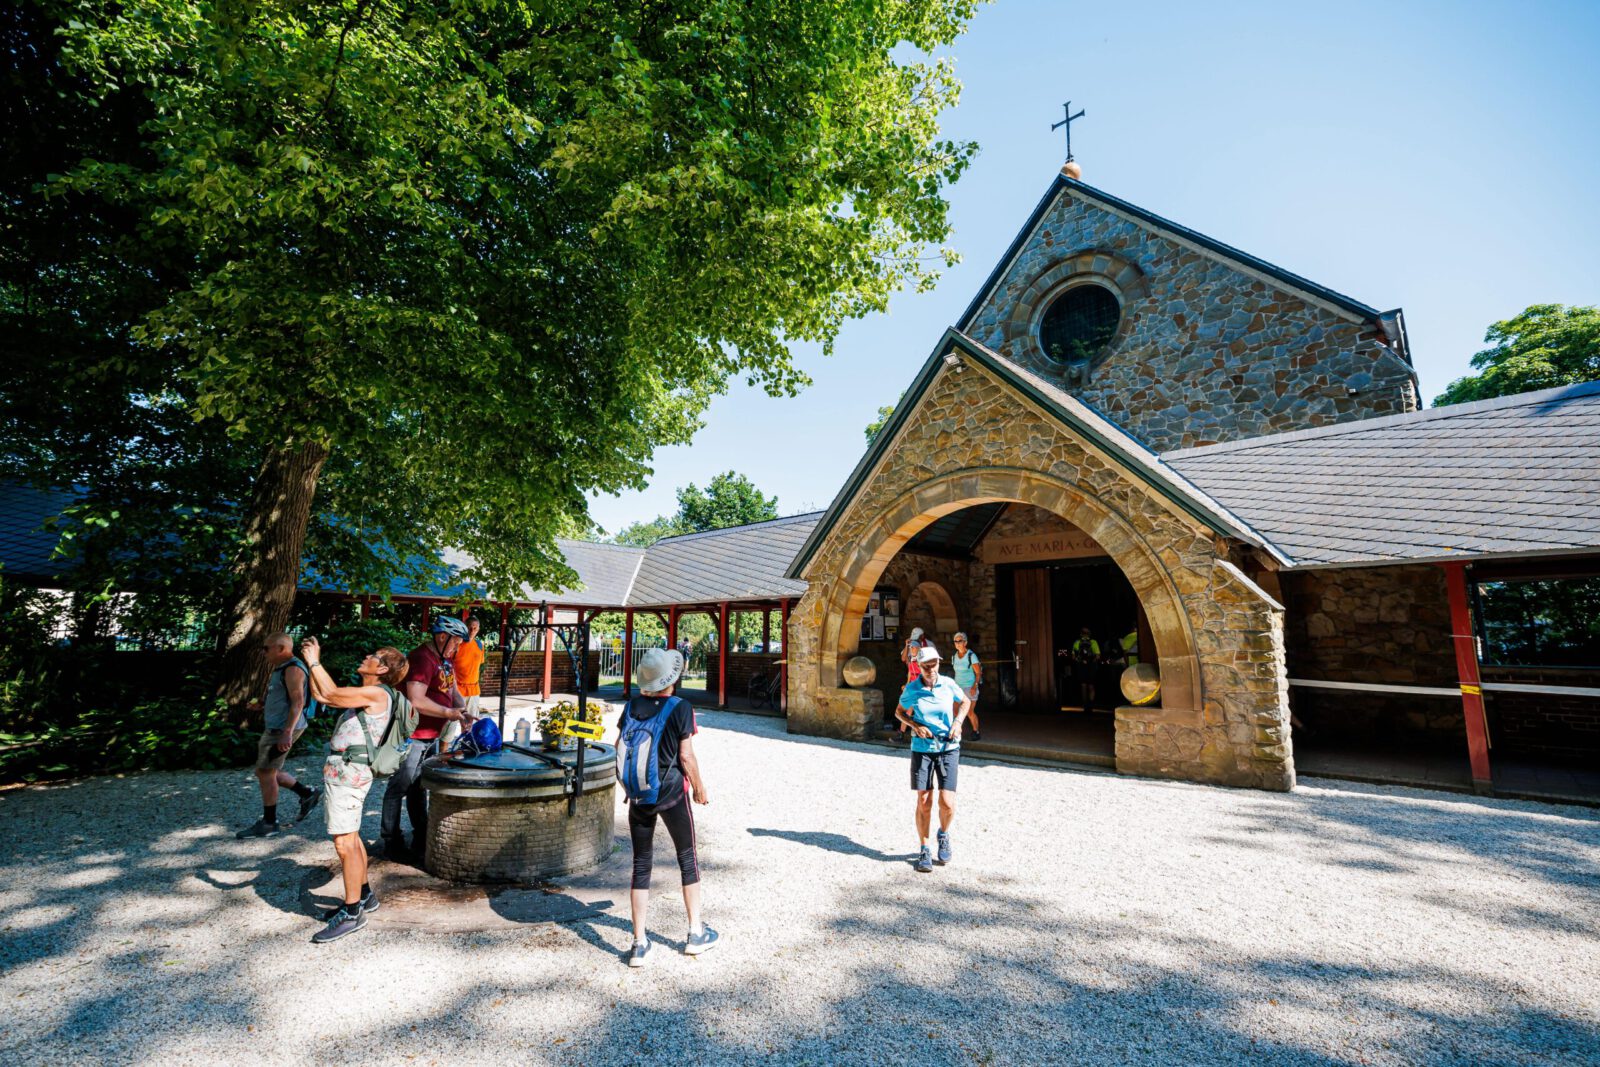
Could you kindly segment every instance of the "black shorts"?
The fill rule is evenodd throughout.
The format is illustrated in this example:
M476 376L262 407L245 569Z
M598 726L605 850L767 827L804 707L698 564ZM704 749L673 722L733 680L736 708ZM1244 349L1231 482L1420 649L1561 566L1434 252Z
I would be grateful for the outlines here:
M956 792L960 749L956 748L942 753L927 753L912 751L911 756L911 788L919 792L929 790L936 787L944 791Z

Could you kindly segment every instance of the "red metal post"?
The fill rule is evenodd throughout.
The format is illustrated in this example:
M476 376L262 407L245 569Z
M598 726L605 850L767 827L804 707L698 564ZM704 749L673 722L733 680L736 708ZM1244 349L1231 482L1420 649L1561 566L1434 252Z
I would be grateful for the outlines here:
M371 597L364 597L360 604L360 616L363 621L370 617Z
M727 704L727 678L729 635L729 603L725 601L719 604L718 633L719 668L718 673L718 706L726 708Z
M631 675L630 668L632 656L634 632L634 612L630 609L625 611L625 625L623 645L623 660L622 665L624 696L628 696L631 692Z
M763 607L762 614L762 648L764 653L770 653L771 637L771 613L769 609Z
M780 710L786 713L788 709L787 690L788 673L787 666L789 655L789 629L790 601L786 598L780 601L781 621L780 630L781 650L781 657L779 661L780 683Z
M1444 563L1451 618L1451 628L1463 705L1473 785L1479 792L1493 788L1489 754L1489 738L1480 678L1476 642L1467 591L1466 563Z
M667 644L670 649L676 649L678 642L677 624L678 620L678 607L674 605L669 608L667 623Z

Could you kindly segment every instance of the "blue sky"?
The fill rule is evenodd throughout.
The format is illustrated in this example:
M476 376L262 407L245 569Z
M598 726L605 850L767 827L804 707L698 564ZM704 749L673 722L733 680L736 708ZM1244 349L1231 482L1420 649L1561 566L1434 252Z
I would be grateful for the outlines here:
M946 326L957 319L1059 169L1064 142L1048 129L1068 97L1088 115L1074 125L1074 150L1088 183L1382 309L1403 306L1426 400L1466 370L1488 324L1538 302L1600 304L1600 17L1600 3L1343 3L1312 11L1285 4L1083 3L1001 0L981 12L952 50L964 88L960 105L944 119L948 135L978 141L981 151L967 175L949 193L954 245L964 257L931 294L900 294L887 314L846 324L832 358L802 347L796 357L815 383L797 398L773 399L737 383L713 404L692 444L658 452L650 488L592 501L594 518L607 530L675 510L675 488L732 469L748 476L788 514L827 506L864 450L863 426L908 383Z

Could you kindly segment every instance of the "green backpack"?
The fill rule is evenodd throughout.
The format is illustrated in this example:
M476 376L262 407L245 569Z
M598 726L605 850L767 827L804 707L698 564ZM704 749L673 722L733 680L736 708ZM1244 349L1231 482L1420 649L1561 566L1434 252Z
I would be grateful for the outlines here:
M397 691L387 686L382 686L391 698L391 717L380 740L374 744L365 712L357 713L366 744L360 749L353 745L346 749L344 755L345 761L368 764L375 778L389 777L396 772L404 761L411 737L419 722L419 715L407 699Z

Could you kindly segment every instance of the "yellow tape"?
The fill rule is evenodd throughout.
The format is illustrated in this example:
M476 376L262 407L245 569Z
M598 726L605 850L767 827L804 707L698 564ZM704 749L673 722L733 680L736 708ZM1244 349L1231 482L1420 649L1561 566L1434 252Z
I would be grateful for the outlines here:
M563 736L583 738L590 740L597 740L603 737L604 727L602 723L591 723L578 720L567 720L562 731Z
M1463 684L1459 686L1461 691L1464 695L1481 695L1482 691L1480 686Z

